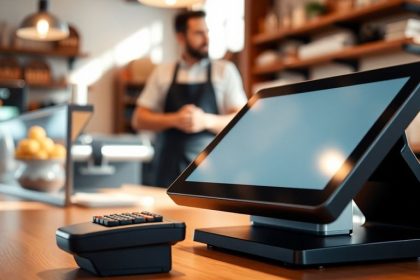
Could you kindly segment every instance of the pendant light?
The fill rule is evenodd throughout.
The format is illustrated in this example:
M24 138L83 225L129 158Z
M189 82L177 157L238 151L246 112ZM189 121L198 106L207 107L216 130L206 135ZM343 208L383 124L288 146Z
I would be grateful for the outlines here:
M202 0L137 0L141 3L146 5L158 7L163 8L188 8L196 4L201 3L204 1Z
M39 0L39 11L26 17L21 24L17 31L17 36L24 39L34 40L41 41L51 41L60 40L65 38L69 36L69 30L68 25L49 13L47 12L48 6L48 0Z

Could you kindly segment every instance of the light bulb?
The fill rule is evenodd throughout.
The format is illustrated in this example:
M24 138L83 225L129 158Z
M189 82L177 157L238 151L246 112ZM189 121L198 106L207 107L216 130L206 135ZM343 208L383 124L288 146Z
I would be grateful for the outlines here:
M42 19L38 21L36 25L37 33L38 33L40 38L46 38L49 31L49 24L47 20L43 19Z

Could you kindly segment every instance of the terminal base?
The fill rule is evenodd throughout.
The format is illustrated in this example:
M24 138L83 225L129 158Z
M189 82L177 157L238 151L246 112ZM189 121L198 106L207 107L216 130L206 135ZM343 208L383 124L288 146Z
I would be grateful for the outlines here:
M92 252L81 253L74 256L76 262L81 268L90 272L96 275L105 276L128 275L134 274L157 273L167 272L171 270L171 244L154 244L156 245L143 246L112 250L107 250Z
M249 226L228 227L197 229L194 236L195 241L207 244L211 247L225 249L283 262L290 265L303 266L320 265L355 262L360 262L384 260L415 258L420 257L420 230L378 225L366 225L362 226L354 226L352 235L341 235L324 237L306 233L267 227Z

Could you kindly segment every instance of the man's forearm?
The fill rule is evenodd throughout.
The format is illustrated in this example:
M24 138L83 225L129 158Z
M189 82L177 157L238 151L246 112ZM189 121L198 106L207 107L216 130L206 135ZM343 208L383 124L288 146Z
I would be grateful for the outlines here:
M206 121L205 128L210 131L216 134L220 132L232 119L235 115L237 113L233 113L224 115L219 115L205 113L206 119Z
M135 130L141 130L160 131L171 128L175 127L176 123L175 114L169 113L157 113L144 110L138 108L133 115L132 121L132 125Z
M135 130L139 130L160 131L172 128L176 128L187 133L195 133L203 130L207 130L216 134L220 132L231 120L237 112L224 115L218 115L205 113L201 110L195 113L190 113L187 111L192 110L191 106L185 106L183 109L175 113L157 113L145 108L137 108L133 115L132 121L132 125Z

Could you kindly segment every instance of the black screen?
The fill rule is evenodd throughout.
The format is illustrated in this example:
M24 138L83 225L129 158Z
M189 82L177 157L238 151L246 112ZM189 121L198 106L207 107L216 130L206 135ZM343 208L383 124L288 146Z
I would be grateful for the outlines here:
M407 82L409 77L399 78L335 88L258 99L246 113L186 179L186 181L243 185L263 186L321 190L325 188L329 182L346 161L349 156Z

